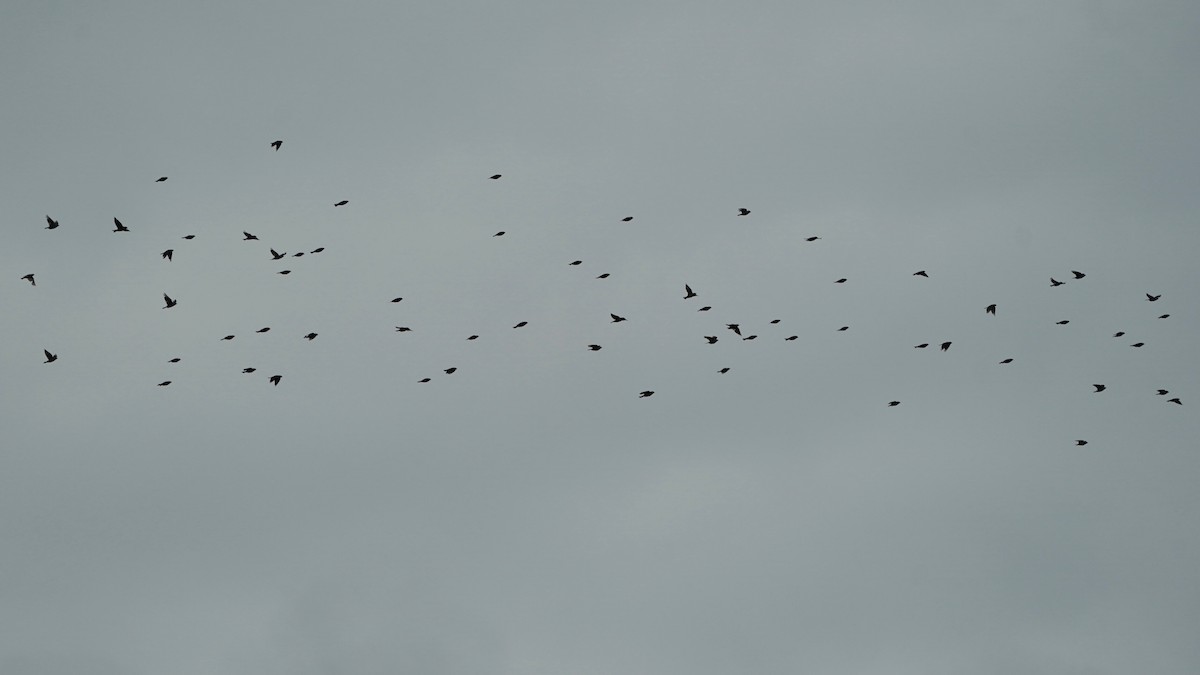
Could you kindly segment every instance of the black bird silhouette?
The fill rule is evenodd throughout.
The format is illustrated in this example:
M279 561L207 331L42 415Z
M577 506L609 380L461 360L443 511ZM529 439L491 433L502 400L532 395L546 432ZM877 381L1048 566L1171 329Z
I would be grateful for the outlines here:
M447 374L452 374L458 369L455 367L451 367L443 370Z
M162 258L169 261L173 260L173 249L168 249L161 253Z
M609 277L611 273L602 273L595 278L598 279L605 279Z
M612 323L616 323L619 322L624 321L627 319L624 317L618 316L618 315L610 313L610 315L612 318Z
M33 272L29 274L25 275L20 279L30 281L31 285L36 286Z
M689 285L685 285L685 293L684 300L689 299L693 297L697 297L697 294L693 292Z
M256 333L264 333L269 331L271 327L264 327L256 331Z
M1168 400L1169 403L1174 403L1178 405L1182 405L1180 398L1173 398Z
M1169 391L1164 389L1158 389L1156 395L1161 395L1159 396L1165 395L1169 393Z
M164 293L163 297L166 304L163 308L164 309L170 308L176 306L177 301L171 298L166 294Z
M229 341L235 338L235 335L227 335L220 339L223 341Z
M811 236L806 239L806 241L811 242L821 239L817 236Z
M949 341L946 342L944 342L940 344L941 351L948 351L949 347L953 343Z
M514 329L519 328L526 326L528 322L526 321L522 321L513 326Z
M847 278L840 278L833 283L836 283L841 284L846 282L847 280Z
M921 270L914 273L913 272L913 276L921 276L927 278L929 278L929 276L925 270Z
M929 343L920 343L922 344L915 345L914 348L921 348L921 349L929 347Z
M1157 317L1160 319L1165 319L1170 317L1170 314L1164 314Z
M170 363L177 363L181 361L181 358L177 357L176 357L169 360Z
M49 230L55 229L59 226L59 222L53 219L48 215L46 215L46 220L48 224L45 229L51 229Z
M1113 338L1124 336L1126 332L1122 331L1119 331L1113 334Z
M167 380L169 381L165 381L158 383L157 387L158 386L162 387L163 386L167 386L171 384L171 381Z
M1081 272L1072 270L1071 273L1073 274L1075 279L1081 279L1083 278L1087 275Z
M427 383L431 381L431 380L432 379L427 377L417 381L420 383Z
M707 311L711 310L711 306L704 306L697 310L699 312Z
M291 273L291 270L282 270L276 273L282 275L287 275Z
M837 332L843 332L847 330L848 330L849 326L844 326L837 329Z
M571 262L568 265L575 266L582 264L582 260L575 260Z
M286 252L282 253L278 252L272 248L270 251L273 260L280 260L286 256Z
M277 386L281 380L282 376L277 374L270 377L269 380L273 385Z
M1152 302L1156 301L1163 296L1160 295L1162 294L1156 295L1152 295L1147 293L1146 296L1148 301Z
M785 341L793 341L797 339L798 339L798 335L793 335L786 338L785 337Z
M1007 364L1012 362L1014 360L1011 358L1007 358L998 363L1003 364Z
M718 372L722 374L724 374L730 371L730 367L722 367Z
M1094 384L1091 386L1095 387L1095 392L1093 393L1097 393L1102 392L1106 390L1106 385L1100 384Z
M1052 277L1050 278L1051 286L1054 287L1059 286L1064 284L1066 282L1061 282L1056 280Z
M1143 347L1145 343L1141 342L1137 343L1135 343L1129 346L1136 348L1138 348Z
M310 333L303 336L306 340L312 341L316 336L317 338L318 334L314 332L310 332Z
M601 345L595 344L591 344L587 346L589 350L593 351L597 351L601 349Z
M396 326L395 328L396 332L408 332L412 330L410 327L402 326Z
M155 182L163 182L169 179L168 178L167 176L166 176L161 176L163 177L159 177Z
M113 232L126 232L131 231L127 227L122 224L118 219L114 217L113 221L115 225Z
M312 254L317 254L324 251L326 249L323 247L319 247L309 252Z
M499 231L493 235L491 236L496 237L503 236L505 233L505 231Z
M478 339L479 335L474 334L470 336L466 339L469 341Z
M182 238L186 240L190 240L195 238L195 235L186 235L182 237Z
M780 323L781 320L779 319L774 319L769 322L771 324L776 324Z
M489 177L489 178L493 180L496 180L501 178L503 174L495 174Z
M58 356L52 353L45 349L44 348L44 353L46 357L46 361L43 363L50 363L57 360Z
M742 340L744 341L753 340L757 338L759 336L755 335L749 335L751 336L743 337Z
M646 390L639 393L639 398L644 398L652 396L655 392L651 390Z
M740 324L726 324L727 329L731 330L741 337Z
M738 216L744 216L749 215L751 211L748 209L739 207L738 210Z
M889 407L894 407L900 405L900 401L890 401L888 404Z
M349 203L348 200L342 200L334 204L335 207L338 207L346 205Z
M243 241L258 240L258 237L250 233L243 231L244 238Z
M718 341L718 337L716 336L704 336L704 340L705 338L709 344L714 344Z
M633 218L632 216L628 216L623 218L622 217L622 222L629 222L633 220Z
M1061 320L1057 322L1056 321L1056 325L1065 325L1069 324L1069 320Z
M256 371L256 368L252 367L246 367L248 368L244 368L242 372L246 374L252 373Z
M1088 441L1084 440L1076 440L1075 443L1078 446L1088 445Z
M986 312L988 314L995 315L996 313L996 309L997 305L996 304L992 304L988 306L987 305Z
M393 303L397 303L401 302L403 298L401 297L396 297L389 302Z
M305 255L305 253L303 252L298 252L294 254L293 253L293 257L301 257Z
M281 146L283 141L281 140L274 140L270 145L274 148L275 152L279 150Z

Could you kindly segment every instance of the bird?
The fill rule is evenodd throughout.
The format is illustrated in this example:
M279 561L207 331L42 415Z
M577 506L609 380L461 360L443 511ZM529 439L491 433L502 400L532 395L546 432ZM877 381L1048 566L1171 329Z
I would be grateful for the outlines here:
M1073 275L1075 279L1081 279L1083 278L1087 275L1081 272L1072 270L1071 272Z
M709 344L714 344L719 341L717 336L704 336L704 338L708 343Z
M792 335L786 338L785 337L785 341L793 341L797 339L798 339L798 335Z
M282 376L277 374L270 377L269 380L273 385L277 386L281 380Z
M22 280L26 280L30 282L32 286L36 286L33 272L22 277L21 278Z
M317 254L322 252L326 249L323 247L318 247L318 248L311 251L310 253L313 254Z
M278 274L283 275L287 275L291 273L291 270L282 270L277 273Z
M843 332L847 330L848 330L849 326L843 326L838 329L837 328L837 332Z
M740 336L741 335L740 326L739 324L726 324L727 329L732 330L736 334Z
M349 203L348 200L342 200L334 204L335 207L338 207L346 205Z
M316 336L317 338L318 334L314 332L310 332L310 333L303 336L306 340L312 341Z
M195 235L186 235L182 237L182 238L186 240L190 240L195 238Z
M999 362L1001 364L1007 364L1012 362L1014 360L1011 358L1007 358Z
M922 344L915 345L914 348L916 348L923 349L928 347L930 343L920 343Z
M59 222L48 215L46 215L47 227L44 229L48 229L52 230L59 227Z
M243 241L258 240L258 237L250 233L243 231L244 236Z
M745 216L750 214L752 212L748 209L739 207L738 210L738 216Z
M646 398L652 396L655 392L651 390L646 390L639 393L639 398Z
M427 377L417 381L420 383L427 383L431 381L431 380L432 379Z
M1064 284L1065 282L1058 281L1051 277L1050 279L1051 285L1052 287L1056 287Z
M913 276L919 276L927 278L929 278L929 276L925 270L921 270L914 273L913 272Z
M455 367L451 367L443 370L447 374L452 374L458 369Z
M1056 321L1056 325L1065 325L1069 324L1069 320L1061 320L1057 322Z
M1100 384L1094 384L1091 386L1095 387L1095 392L1093 393L1097 393L1102 392L1106 390L1106 385Z
M474 335L468 336L467 340L470 341L478 339L479 335L473 334Z
M611 323L615 323L624 321L628 320L624 317L622 317L615 314L609 313L612 318Z
M1157 317L1160 319L1165 319L1170 317L1170 314L1164 314Z
M171 384L171 383L172 382L169 380L161 382L156 386L164 387L162 386L167 386Z
M497 180L501 178L503 174L495 174L491 176L488 178L492 180Z
M177 363L181 361L181 358L177 357L176 357L169 360L170 363Z
M611 273L602 273L595 278L598 279L605 279L609 277Z
M283 141L281 140L274 140L270 145L274 148L275 152L279 150L281 146Z
M270 249L270 253L272 257L272 260L279 260L285 257L287 252L281 253L272 248Z
M229 341L234 339L236 335L227 335L220 339L223 341Z
M759 336L755 335L749 335L751 336L743 337L742 339L743 341L747 341L756 339Z
M774 319L769 322L771 324L776 324L780 323L781 320L779 319Z
M1165 395L1169 393L1169 391L1164 389L1158 389L1156 395L1160 396Z
M812 236L807 238L806 239L807 242L812 242L820 239L820 237L818 236Z
M996 304L992 304L988 306L987 305L986 312L988 314L995 315L996 313L996 309L997 305Z
M941 351L948 351L949 347L951 346L952 342L948 341L940 344Z
M168 178L167 176L163 176L158 178L155 182L164 182L169 179Z
M115 225L113 232L126 232L131 231L127 227L122 224L118 219L114 217L113 221Z
M570 261L569 266L576 266L582 264L582 260L575 260L571 262Z
M1078 446L1083 446L1088 444L1088 441L1084 440L1076 440L1075 443Z
M173 260L173 249L168 249L161 253L162 258L169 261Z
M293 253L293 257L301 257L305 255L305 253L303 252L298 252L294 254Z
M895 401L890 401L888 404L889 407L894 407L900 405L900 401L897 401L893 400Z
M506 232L504 231L499 231L493 235L491 236L496 237L503 236Z
M1156 295L1152 295L1147 293L1146 296L1148 301L1152 302L1156 301L1163 296L1160 295L1162 294Z
M595 344L589 344L591 345L587 345L587 348L592 351L598 351L602 348L601 345Z
M622 222L629 222L633 220L633 216L629 216L622 218Z
M1141 342L1137 343L1135 343L1129 346L1136 348L1140 348L1143 347L1145 343Z
M264 327L262 328L257 330L256 333L265 333L269 331L271 327Z
M396 332L408 332L412 330L410 327L402 326L396 326L395 328Z
M526 321L522 321L513 326L514 329L519 328L526 326L528 322Z
M1124 336L1126 332L1122 331L1119 331L1113 334L1113 338Z
M1180 398L1173 398L1168 400L1169 403L1174 403L1178 405L1182 405Z
M163 309L171 308L177 305L177 301L173 299L164 293L163 296L165 303L166 303Z
M697 294L693 292L689 285L685 285L685 293L684 300L689 299L693 297L697 297Z
M696 311L701 312L702 312L711 310L712 306L703 306Z
M846 283L847 279L848 278L839 278L839 279L834 282L834 283L841 284Z
M724 367L717 371L721 374L724 374L730 371L730 367Z
M44 353L46 357L46 361L43 363L50 363L58 359L58 355L52 353L45 349L44 348Z
M256 368L252 367L246 367L248 368L244 368L242 372L246 374L252 373L256 371Z
M404 299L401 297L396 297L389 302L394 303L398 303L402 301Z

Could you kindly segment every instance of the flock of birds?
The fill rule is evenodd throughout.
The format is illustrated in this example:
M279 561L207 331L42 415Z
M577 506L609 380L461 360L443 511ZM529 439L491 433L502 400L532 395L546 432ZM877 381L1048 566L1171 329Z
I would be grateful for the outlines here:
M743 342L758 339L758 334L742 335L742 325L728 322L724 327ZM130 233L130 229L114 216L112 233ZM683 300L687 301L699 297L690 285L683 284ZM173 309L180 303L165 292L163 310ZM60 222L47 214L45 230L57 230L60 226ZM59 355L43 348L45 365L58 361ZM270 260L277 261L287 258L288 254L269 248ZM29 273L19 278L33 287L37 286L35 273ZM175 249L169 248L161 252L161 258L169 262L173 260ZM273 374L266 379L271 385L278 386L282 379L282 374ZM998 304L990 304L983 309L987 315L996 316ZM260 241L256 235L243 230L242 241ZM1087 275L1081 271L1071 270L1072 280L1083 280ZM717 335L704 335L704 340L709 344L716 344L721 338ZM1158 302L1163 295L1146 293L1146 302ZM647 389L637 393L638 398L650 398L656 391ZM626 322L626 317L610 313L611 323ZM735 216L742 217L752 214L749 208L738 208ZM911 273L913 277L931 278L926 269ZM1101 393L1107 390L1106 384L1094 383L1094 393ZM951 348L952 340L939 343L940 351L945 352ZM395 332L405 333L414 330L408 326L395 326ZM282 140L277 140L269 144L277 153L283 144ZM1067 283L1051 277L1049 286L1058 287ZM309 341L316 339L319 333L311 332L300 336ZM1182 406L1181 397L1164 399L1169 403ZM589 343L586 348L591 351L599 351L603 346ZM457 366L442 369L447 376L457 372ZM334 208L349 205L348 199L333 203ZM244 367L241 372L248 374L257 372L256 367ZM325 247L319 247L307 252L312 255L323 253ZM913 345L917 350L931 347L930 342ZM899 406L902 401L892 400L886 403L889 408ZM520 321L511 327L517 329L527 326L528 321ZM707 305L699 307L697 312L709 312L713 307ZM1167 396L1170 392L1165 389L1157 389L1157 396ZM172 380L162 380L157 386L164 387L171 385ZM486 177L491 180L500 180L503 174L494 174ZM804 241L813 242L820 240L820 236L809 236ZM1004 365L1012 363L1013 358L1005 358L998 363ZM1142 348L1145 342L1131 343L1131 348ZM788 335L784 341L798 340L799 335ZM1126 333L1119 330L1112 337L1121 339ZM1088 444L1088 440L1078 439L1074 442L1080 446ZM731 368L723 367L716 372L723 374L730 372ZM418 379L419 384L431 382L432 377ZM583 260L574 260L567 265L577 266L582 264ZM167 181L168 176L161 176L154 181L160 183ZM478 339L479 335L473 334L466 338L469 342ZM492 237L502 237L507 233L503 230L495 233ZM236 335L226 335L220 340L231 341ZM306 252L296 252L289 257L303 257ZM848 278L838 278L834 283L845 284ZM185 240L195 239L194 233L181 237ZM631 222L634 216L625 216L620 221ZM292 270L282 269L277 274L288 275ZM262 327L257 333L269 332L271 327ZM602 273L596 279L609 278L609 273ZM399 303L404 297L395 297L390 302ZM181 359L177 356L168 361L177 364ZM841 326L837 331L846 332L850 326ZM1160 314L1158 319L1167 319L1171 314ZM1059 320L1058 325L1070 324L1069 320ZM779 324L781 319L773 319L768 323Z

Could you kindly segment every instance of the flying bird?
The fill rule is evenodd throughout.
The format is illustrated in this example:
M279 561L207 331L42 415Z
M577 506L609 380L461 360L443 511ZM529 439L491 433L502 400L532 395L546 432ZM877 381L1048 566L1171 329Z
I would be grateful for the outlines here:
M269 380L273 385L277 386L281 380L282 376L277 374L270 377Z
M1152 302L1156 301L1163 296L1161 294L1157 295L1152 295L1147 293L1146 296L1148 301Z
M293 257L301 257L305 255L305 253L303 252L298 252L294 254L293 253Z
M605 279L609 277L611 273L602 273L595 278L598 279Z
M506 232L504 231L499 231L493 235L491 236L496 237L503 236Z
M186 235L182 237L182 238L186 240L190 240L195 238L195 235Z
M410 327L402 326L396 326L395 328L396 332L408 332L412 330Z
M837 329L837 332L843 332L847 330L848 330L849 326L844 326Z
M404 299L401 297L396 297L389 302L394 303L398 303L402 301Z
M1106 390L1106 385L1100 384L1092 384L1095 388L1095 392L1093 393L1097 393L1102 392Z
M473 334L466 339L470 341L478 339L479 335L475 334Z
M996 313L996 309L997 305L996 304L992 304L988 306L987 305L986 312L988 314L995 315Z
M348 200L342 200L334 204L335 207L338 207L346 205L349 203Z
M318 334L314 332L310 332L310 333L303 336L306 340L312 341L316 336L317 338Z
M59 226L59 222L57 220L53 219L48 215L46 215L46 220L48 224L45 229L51 229L49 230L55 229Z
M569 266L576 266L582 264L582 260L575 260L571 262L570 261Z
M1174 403L1178 405L1182 405L1180 398L1173 398L1168 400L1169 403Z
M793 341L797 339L798 339L798 335L793 335L786 338L785 337L785 341Z
M234 339L236 335L227 335L220 339L223 341L229 341Z
M458 369L455 367L451 367L443 370L447 374L452 374Z
M513 326L514 329L519 328L526 326L528 322L526 321L522 321L517 324Z
M269 331L271 327L264 327L256 331L256 333L265 333Z
M1113 338L1124 336L1126 332L1122 331L1119 331L1113 334Z
M644 398L652 396L655 392L651 390L646 390L639 393L639 398Z
M113 232L126 232L131 231L127 227L122 224L118 219L114 217L113 221L115 225Z
M769 322L771 324L776 324L780 323L781 320L779 319L774 319Z
M1158 389L1156 395L1160 396L1165 395L1169 393L1169 391L1164 389Z
M420 383L427 383L431 381L431 378L426 377L418 381Z
M164 182L169 179L168 178L167 176L163 176L158 178L155 182Z
M495 174L489 177L489 178L493 180L497 180L501 178L503 174Z
M250 233L243 231L244 238L243 241L258 240L258 237Z
M888 404L889 407L894 407L900 405L900 401L890 401Z
M952 343L953 342L948 341L946 342L941 343L940 347L941 351L948 351L949 348Z
M684 300L689 299L693 297L697 297L697 294L693 292L689 285L685 285L685 295Z
M274 148L275 152L279 150L281 146L283 141L281 140L274 140L270 145Z
M622 217L622 222L629 222L633 220L633 218L632 216L628 216L623 218Z
M913 276L919 276L927 278L929 278L929 276L925 270L921 270L914 273L913 272Z
M759 336L755 335L749 335L751 336L743 337L742 340L744 341L753 340L757 338Z
M837 280L833 283L841 284L845 283L847 280L847 278L841 278Z
M50 363L57 360L58 356L52 353L45 349L44 348L44 353L46 357L46 361L43 363Z
M1157 317L1160 319L1165 319L1170 317L1170 314L1164 314Z
M1056 321L1056 325L1065 325L1069 324L1069 320L1061 320L1057 322Z
M704 306L697 310L699 312L707 311L711 310L711 306Z
M291 270L282 270L276 273L282 275L287 275L291 273Z
M171 383L172 382L169 380L161 382L156 386L164 387L162 386L167 386L171 384Z
M30 281L31 285L36 286L33 272L29 274L25 275L20 279Z
M1088 441L1084 440L1076 440L1075 443L1078 446L1083 446L1088 444Z
M807 238L806 239L807 242L812 242L820 239L820 237L816 236L812 236Z
M704 340L705 338L709 344L714 344L718 341L718 337L716 336L704 336Z
M1051 285L1052 287L1056 287L1064 284L1065 282L1058 281L1051 277L1050 279Z
M1081 272L1072 270L1071 272L1073 275L1075 279L1081 279L1083 278L1087 275Z
M1135 343L1129 346L1136 348L1140 348L1143 347L1145 343L1143 342L1138 342L1140 343Z
M598 351L602 348L601 345L595 344L591 344L587 346L587 348L592 351Z
M923 349L928 347L930 343L920 343L922 344L915 345L914 348L916 348Z
M1003 364L1007 364L1012 362L1014 360L1011 358L1007 358L998 363Z
M726 324L727 329L731 330L737 335L741 336L740 328L740 324Z
M177 301L171 298L166 294L164 292L163 296L165 304L164 309L170 308L176 306Z
M256 368L252 367L246 367L248 368L244 368L242 372L246 374L252 373L256 371Z
M181 358L177 357L176 357L169 360L170 363L177 363L181 361Z
M619 322L624 321L627 319L624 317L618 316L618 315L610 313L610 315L612 318L612 323L616 323Z
M317 254L324 251L326 249L323 247L318 247L318 248L311 251L310 253L313 254Z
M272 260L279 260L285 257L287 252L281 253L272 248L270 249L270 253L272 257Z
M161 253L162 258L169 261L173 260L173 249L168 249Z
M745 216L750 214L752 212L748 209L739 207L738 210L738 216Z
M721 374L724 374L730 371L730 367L724 367L717 371Z

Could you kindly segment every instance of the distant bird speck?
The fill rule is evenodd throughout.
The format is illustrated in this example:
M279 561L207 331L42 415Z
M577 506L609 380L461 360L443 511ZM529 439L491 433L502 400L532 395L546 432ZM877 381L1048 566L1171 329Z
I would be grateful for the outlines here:
M714 344L719 341L717 336L704 336L704 338L708 343L709 344Z
M724 367L718 370L719 374L723 374L727 373L732 369L729 367Z
M286 252L282 253L278 252L273 248L269 250L273 261L274 260L278 260L282 259L286 256Z
M164 182L169 179L168 178L167 176L163 176L158 178L155 182Z
M113 221L115 225L113 232L129 232L130 230L125 226L116 218L114 216Z
M1141 342L1139 342L1131 345L1130 346L1135 348L1139 348L1143 347L1145 343Z
M1147 293L1146 296L1148 301L1152 302L1156 301L1163 296L1161 294L1157 295L1152 295Z
M23 280L27 280L32 286L36 286L36 284L33 273L24 275L21 279Z
M777 318L778 319L774 319L769 322L771 324L776 324L780 323L781 320Z
M303 336L307 340L311 341L317 337L318 335L317 333L313 332L310 333Z
M242 373L246 374L253 373L257 370L253 367L248 367L243 369Z
M181 361L181 358L177 357L176 357L169 360L170 363L177 363Z
M404 326L396 326L395 328L396 332L408 332L412 330L410 327Z
M690 286L685 284L685 294L684 299L689 299L697 296L690 287Z
M1001 364L1008 364L1014 361L1013 360L1012 358L1007 358L999 362Z
M751 335L742 338L743 341L747 341L756 339L759 336L755 335Z
M749 209L745 208L738 208L738 216L745 216L750 214L751 212Z
M833 283L842 284L847 282L847 278L839 278Z
M1053 287L1060 286L1064 284L1066 282L1057 281L1052 277L1050 278L1051 286Z
M598 279L605 279L609 277L611 273L602 273L595 278Z
M171 384L171 383L172 382L169 380L161 382L156 386L164 387L162 386L167 386Z
M1125 335L1125 331L1119 331L1113 334L1113 338L1121 337Z
M629 222L633 220L633 216L629 216L622 218L622 222Z
M703 312L711 310L712 306L703 306L696 311L701 312Z
M1075 279L1081 279L1083 278L1087 275L1081 272L1072 270L1071 272L1073 275Z
M227 335L220 339L223 341L229 341L234 339L236 335Z
M419 383L427 383L431 381L431 380L432 379L427 377L422 379L418 380Z
M808 242L812 242L816 241L820 239L820 237L816 236L813 236L806 238L807 243Z
M651 390L646 390L639 393L639 398L646 398L652 396L655 392Z
M1178 405L1182 405L1180 398L1171 398L1173 399L1168 399L1168 401L1166 402L1173 403Z
M334 204L335 207L338 207L346 205L349 203L348 200L342 200Z
M888 404L889 407L894 407L900 405L900 401L890 401Z
M475 334L472 335L465 339L469 341L475 340L479 338L479 335Z
M992 304L987 306L986 311L987 314L995 315L996 313L996 309L997 305L996 304Z
M177 305L177 301L173 299L164 293L163 296L165 304L164 309L171 308Z
M1165 319L1170 317L1170 314L1164 314L1157 317L1160 319Z
M726 324L727 329L731 330L737 335L741 336L740 325L738 324Z
M46 215L47 226L45 229L53 230L60 226L58 220L53 219L48 215Z
M55 361L58 359L58 355L52 353L45 349L44 348L44 352L46 359L43 363L50 363Z
M793 341L797 339L798 339L798 335L792 335L786 338L785 337L785 341Z
M843 332L848 330L849 326L843 326L836 330L839 332Z
M1056 321L1056 325L1065 325L1069 324L1070 320L1061 320L1057 322Z
M455 367L451 367L443 370L447 374L453 374L458 369Z
M571 262L570 261L569 266L575 266L580 265L582 264L582 260L575 260Z
M323 247L319 247L309 252L312 254L317 254L322 252L326 249Z
M402 301L404 299L401 297L397 297L392 299L390 302L393 303L398 303Z
M495 174L491 176L488 178L492 180L497 180L501 178L503 174Z
M1156 395L1160 396L1165 395L1169 393L1169 391L1164 389L1158 389L1156 393Z
M280 375L274 375L269 378L269 380L273 385L277 386L281 380L282 376Z
M195 235L186 235L182 237L182 238L186 240L190 240L195 238Z
M498 231L493 235L491 236L496 237L503 236L506 232L504 231Z
M282 144L283 140L275 140L270 144L274 149L277 152L280 148Z
M250 233L243 231L244 236L243 241L258 240L258 237Z
M941 343L940 347L941 351L948 351L952 343L952 342L948 341L946 342Z
M1093 393L1097 393L1102 392L1106 390L1106 385L1100 384L1094 384L1092 385L1095 389L1095 392Z
M291 270L282 270L276 273L282 275L287 275L291 273Z
M264 327L262 328L257 330L256 333L265 333L270 331L270 327Z
M927 278L929 278L929 276L925 270L921 270L914 273L913 272L913 276L919 276Z
M294 254L293 253L293 257L301 257L305 255L305 253L303 252L298 252Z
M527 325L529 323L526 321L522 321L513 326L514 329L523 327Z
M1083 446L1088 444L1088 441L1084 440L1076 440L1075 443L1078 446Z
M161 257L169 261L173 260L173 249L168 249L162 252Z
M589 344L591 345L587 345L587 348L592 351L598 351L602 348L601 345L595 344Z
M628 320L624 317L622 317L615 314L609 313L612 318L611 323L615 323L624 321Z
M928 347L930 343L920 343L922 344L915 345L914 348L916 348L923 349Z

